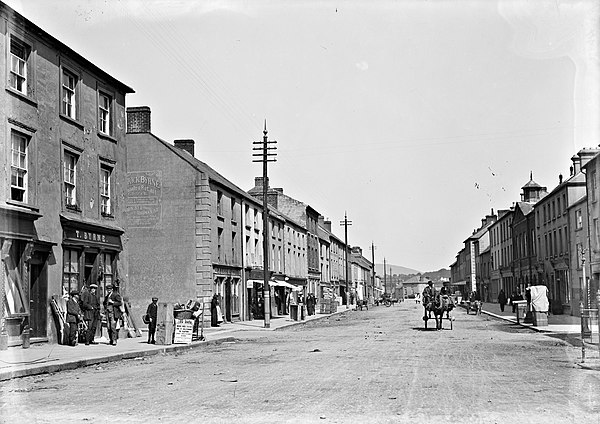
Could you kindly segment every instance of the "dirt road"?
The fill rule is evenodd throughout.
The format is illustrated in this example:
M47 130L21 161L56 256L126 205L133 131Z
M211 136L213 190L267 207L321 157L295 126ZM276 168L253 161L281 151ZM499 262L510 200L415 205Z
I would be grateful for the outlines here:
M577 368L579 349L562 341L483 316L466 315L463 310L456 310L453 331L446 320L443 331L423 331L422 309L413 303L402 303L389 308L381 306L365 311L353 311L274 332L249 331L233 333L237 341L181 354L151 357L8 381L0 389L0 419L12 423L104 422L233 423L241 422L262 423L432 422L441 423L600 423L600 373Z

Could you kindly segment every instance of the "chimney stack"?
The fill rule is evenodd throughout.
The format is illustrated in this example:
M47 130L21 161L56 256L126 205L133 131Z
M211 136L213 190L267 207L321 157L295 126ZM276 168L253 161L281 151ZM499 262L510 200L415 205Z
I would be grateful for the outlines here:
M255 188L262 188L263 186L263 177L255 177ZM268 185L269 181L267 176L267 188L269 187Z
M183 150L194 156L194 151L195 141L192 139L177 139L179 140L174 140L174 146L178 148Z
M581 171L581 160L580 156L574 155L571 159L573 163L573 174L571 175L576 175L580 173Z
M147 106L140 106L138 107L129 107L126 109L127 117L127 133L151 133L151 109Z

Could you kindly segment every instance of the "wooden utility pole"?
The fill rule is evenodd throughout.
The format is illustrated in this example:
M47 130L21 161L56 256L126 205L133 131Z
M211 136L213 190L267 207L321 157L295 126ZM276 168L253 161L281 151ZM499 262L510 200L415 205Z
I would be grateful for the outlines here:
M383 268L384 274L384 294L387 293L387 280L386 276L387 272L386 267L386 260L384 256L384 264Z
M268 204L267 200L268 178L267 166L268 162L275 162L276 153L272 152L277 149L268 145L277 143L277 141L268 141L267 134L266 119L265 119L262 142L258 141L252 143L256 145L263 145L260 147L254 147L253 150L261 151L261 153L253 153L253 157L260 157L260 159L254 159L253 162L261 162L263 166L263 202L262 206L263 214L263 294L264 316L264 328L270 328L270 293L269 280L270 276L269 267L269 249Z
M375 275L376 273L375 268L375 259L374 250L376 249L376 245L375 247L373 241L372 244L371 248L372 252L372 294L374 298L375 296Z
M352 225L352 221L348 221L346 211L345 213L344 221L341 221L340 224L344 226L345 232L345 260L346 282L346 309L350 308L349 307L350 293L351 283L351 278L349 273L348 260L348 247L347 230L348 226Z

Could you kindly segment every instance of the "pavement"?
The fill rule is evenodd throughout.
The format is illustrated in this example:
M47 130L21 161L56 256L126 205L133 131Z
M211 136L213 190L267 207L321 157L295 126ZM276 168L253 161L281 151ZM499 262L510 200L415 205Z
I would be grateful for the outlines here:
M147 344L147 333L143 332L141 337L119 339L117 346L111 346L105 338L98 339L98 344L88 346L81 344L74 347L47 343L33 343L26 350L20 346L10 347L6 350L0 351L0 381L22 377L62 371L80 367L147 356L191 350L213 344L232 343L235 339L233 333L243 331L274 331L281 328L297 325L353 310L354 306L349 309L342 305L333 314L319 314L308 316L303 321L295 321L287 317L271 317L269 329L264 327L264 320L255 320L222 324L218 327L205 327L203 333L205 340L199 340L186 344L157 345ZM534 326L521 320L517 324L517 318L508 304L502 312L498 304L483 303L482 314L497 318L539 332L560 337L581 344L581 318L566 315L548 315L548 326ZM594 350L598 350L598 327L592 329L593 338L587 346L592 350L591 356L599 356ZM583 368L600 369L593 359L586 365L581 364Z
M109 345L109 341L104 337L95 340L98 344L91 345L79 344L74 347L43 342L39 343L31 343L30 347L25 349L20 346L10 347L6 350L0 351L0 381L40 374L50 373L103 363L167 353L186 351L214 344L230 343L234 341L233 333L243 331L274 331L278 329L295 325L300 325L309 321L321 319L353 309L341 305L333 314L319 314L306 316L305 320L295 321L286 316L280 317L271 317L269 329L264 327L264 320L256 320L221 324L219 327L204 327L203 332L205 340L198 340L185 344L157 345L147 344L147 331L146 327L140 328L143 336L130 338L119 338L116 346Z

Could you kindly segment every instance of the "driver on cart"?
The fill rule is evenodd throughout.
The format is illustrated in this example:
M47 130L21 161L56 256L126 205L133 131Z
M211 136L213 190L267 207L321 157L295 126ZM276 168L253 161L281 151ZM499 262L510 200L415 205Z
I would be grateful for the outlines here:
M423 290L422 297L422 303L424 307L425 311L424 312L424 318L427 319L427 308L429 304L429 303L434 302L436 294L436 292L432 280L428 281L428 286Z

